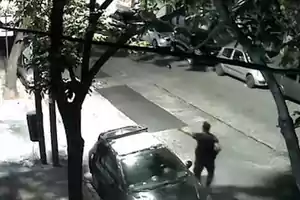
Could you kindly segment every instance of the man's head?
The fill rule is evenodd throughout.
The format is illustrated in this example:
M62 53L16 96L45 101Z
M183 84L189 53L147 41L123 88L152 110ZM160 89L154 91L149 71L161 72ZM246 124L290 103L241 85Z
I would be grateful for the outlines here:
M204 124L202 126L203 132L209 133L208 132L210 131L211 125L206 121L202 123Z

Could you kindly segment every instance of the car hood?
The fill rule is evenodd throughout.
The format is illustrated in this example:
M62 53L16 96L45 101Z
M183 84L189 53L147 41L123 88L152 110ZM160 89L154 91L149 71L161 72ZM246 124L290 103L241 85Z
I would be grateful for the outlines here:
M187 177L187 178L177 183L173 184L166 185L153 189L140 191L132 194L132 200L198 200L199 198L198 186L196 182L191 178Z

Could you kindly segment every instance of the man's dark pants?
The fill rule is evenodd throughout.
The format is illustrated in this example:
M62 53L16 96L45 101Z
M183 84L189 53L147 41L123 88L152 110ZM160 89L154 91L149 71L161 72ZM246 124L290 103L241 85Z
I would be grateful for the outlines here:
M215 159L212 157L203 156L199 155L196 153L195 157L194 170L193 170L195 175L200 181L201 183L201 175L204 168L207 170L208 174L206 182L206 186L209 187L211 184L214 176L215 166Z

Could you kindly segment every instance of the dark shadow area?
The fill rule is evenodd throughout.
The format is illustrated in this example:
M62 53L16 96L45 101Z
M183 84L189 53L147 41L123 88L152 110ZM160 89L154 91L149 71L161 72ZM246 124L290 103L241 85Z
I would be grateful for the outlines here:
M0 37L0 56L6 56L6 42L5 37ZM9 55L12 48L14 42L15 36L11 36L13 37L8 37L8 53Z
M21 199L32 200L43 200L64 199L68 199L67 180L67 167L60 167L54 168L49 165L44 165L36 164L32 167L27 167L21 163L0 163L0 170L1 174L0 179L0 199L7 200L17 200Z
M178 61L180 60L176 57L167 57L169 58L164 58L155 60L153 63L154 64L158 66L159 67L165 67L170 64L172 65L172 62Z
M168 112L147 99L129 87L124 85L119 86L115 86L108 88L96 89L101 95L109 101L117 108L131 119L137 123L144 126L148 127L150 131L159 131L166 130L172 128L180 128L186 126L186 124ZM141 113L145 113L142 116Z
M150 61L151 61L157 57L157 55L155 54L148 53L146 54L141 56L135 61L140 62L140 61L142 62L145 61L143 62Z
M123 49L121 49L117 51L114 55L114 57L128 57L129 55L128 51Z
M203 72L207 72L211 71L209 66L205 65L193 65L191 66L186 70L189 71Z
M99 57L101 56L105 53L108 48L104 46L93 46L91 52L91 57L101 58ZM114 57L127 57L128 55L128 51L123 49L121 49L117 51L113 56Z
M293 177L290 173L282 173L275 175L275 174L271 177L267 178L263 183L264 186L250 187L228 186L218 186L212 187L211 196L213 200L248 200L257 199L280 200L300 200L300 194L297 188L295 181Z

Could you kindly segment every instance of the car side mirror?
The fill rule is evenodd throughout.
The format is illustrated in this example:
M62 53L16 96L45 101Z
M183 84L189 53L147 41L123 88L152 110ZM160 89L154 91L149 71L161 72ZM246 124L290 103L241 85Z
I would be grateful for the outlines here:
M189 160L185 162L185 166L189 169L192 165L192 161Z

